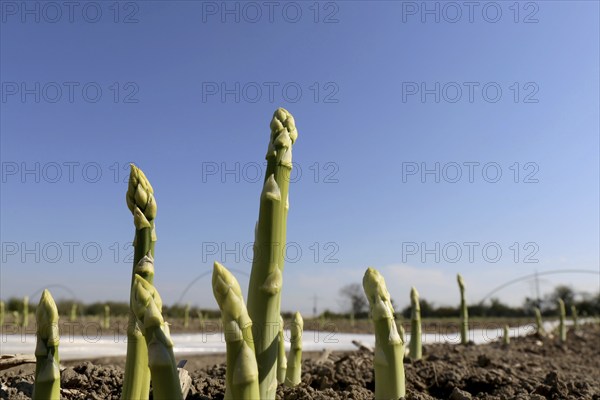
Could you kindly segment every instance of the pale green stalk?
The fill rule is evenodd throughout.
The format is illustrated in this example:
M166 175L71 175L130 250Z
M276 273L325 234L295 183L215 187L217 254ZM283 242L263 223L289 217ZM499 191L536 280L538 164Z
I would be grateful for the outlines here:
M106 330L107 329L110 327L110 308L108 304L104 306L104 315L103 326Z
M412 287L410 296L411 300L411 334L409 346L409 355L412 360L420 360L422 357L422 336L421 319L420 308L419 295L416 288Z
M506 347L507 346L510 344L509 327L508 325L505 325L503 329L503 343Z
M28 306L29 300L28 296L25 296L23 299L23 317L22 326L25 328L27 328L29 323L29 310Z
M546 334L545 330L543 326L542 317L540 309L537 307L535 307L534 310L536 322L536 333L541 336L543 336Z
M17 326L21 327L20 313L16 310L12 312L13 323Z
M459 286L461 298L460 303L460 308L461 330L461 344L467 344L469 339L468 338L468 310L466 301L465 296L465 287L463 279L461 275L457 273L457 281Z
M77 304L75 303L73 303L71 307L70 314L70 322L75 322L77 318Z
M190 305L191 304L187 303L184 310L184 328L188 328L189 326L189 319Z
M56 305L49 291L44 289L36 311L37 333L37 343L35 351L36 361L35 379L32 397L33 400L55 400L60 398L60 377L58 348L59 342L59 336L58 323L59 317Z
M286 243L286 224L289 205L288 197L290 177L292 166L292 146L298 135L292 115L286 109L280 108L275 112L270 125L271 133L266 157L267 163L265 178L260 200L259 216L255 231L254 254L248 292L248 311L253 323L253 334L256 339L256 356L259 370L260 396L261 400L271 400L275 398L277 383L278 334L282 281L282 275L284 267L284 251Z
M252 327L252 323L245 305L239 284L233 275L223 266L215 261L213 270L212 283L213 293L220 309L226 344L227 357L226 370L226 385L225 400L256 400L263 399L259 392L258 369L256 359Z
M203 331L205 327L205 317L202 311L197 311L197 314L199 321L200 330Z
M285 349L284 330L284 322L282 317L280 316L279 326L278 341L279 339L278 348L277 371L277 380L279 384L283 384L285 381L287 366L287 361Z
M153 257L156 238L154 225L157 209L157 205L153 193L153 188L142 171L132 163L126 199L128 207L132 213L135 227L134 248L134 255L131 284L132 288L135 277L135 269L139 261L148 253ZM147 345L133 310L130 309L127 333L127 354L122 395L122 400L145 400L149 398L150 376L150 371L148 367L148 356ZM153 274L145 278L149 283L153 284Z
M349 319L350 323L350 326L353 327L355 326L355 317L354 312L351 312L350 315Z
M300 313L296 312L294 316L294 319L290 328L291 334L290 342L291 342L290 350L288 360L289 360L286 374L285 383L286 386L291 387L297 386L301 381L302 363L302 345L303 323L303 319Z
M405 377L403 364L404 350L404 343L398 332L394 318L394 310L390 300L390 296L385 284L385 280L378 271L372 268L368 268L363 278L363 287L370 306L370 310L375 329L375 352L374 357L375 381L375 400L396 400L401 397L405 396Z
M571 307L571 312L573 323L573 329L575 332L578 328L578 316L576 306L573 304Z
M565 322L566 318L566 313L564 301L562 299L558 299L559 317L559 338L561 342L565 342L567 337L567 330Z
M148 363L151 372L153 395L154 400L183 400L178 370L173 351L173 343L170 337L169 329L162 316L162 302L157 289L140 275L135 273L131 305L147 343ZM140 261L146 269L153 265L153 260L149 254Z
M5 312L5 303L2 301L0 301L0 328L2 328L4 324Z

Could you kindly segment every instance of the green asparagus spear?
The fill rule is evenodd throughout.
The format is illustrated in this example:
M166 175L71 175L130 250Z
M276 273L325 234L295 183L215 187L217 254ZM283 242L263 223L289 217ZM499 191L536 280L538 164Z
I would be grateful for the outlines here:
M285 386L292 387L297 386L301 381L302 359L302 343L303 323L303 319L300 313L296 311L291 328L291 345L288 359L289 359L285 382Z
M20 313L16 310L12 312L12 316L13 322L16 326L22 326L20 317Z
M571 307L571 311L573 323L573 329L575 332L578 328L578 316L576 306L573 304Z
M259 370L260 396L261 400L271 400L275 398L277 383L276 375L278 352L278 326L279 322L282 281L282 276L284 265L284 250L286 242L286 223L289 206L288 197L292 159L292 146L298 136L294 119L287 110L280 108L275 112L270 125L271 133L266 157L267 163L264 185L260 200L259 217L255 232L254 255L248 293L248 311L253 323L253 334L256 339L256 356Z
M542 321L542 317L540 309L537 307L534 308L536 323L536 332L539 336L543 336L546 334Z
M191 304L187 303L184 309L184 328L188 328L189 326L189 321L190 305Z
M0 329L2 328L4 324L5 312L5 305L4 301L0 301Z
M465 287L464 282L462 277L459 273L457 276L457 281L459 286L461 298L460 303L460 308L461 330L461 344L468 344L468 312L467 305L465 297Z
M503 329L503 344L504 346L508 346L510 344L509 327L508 325L505 325Z
M252 327L252 323L245 305L239 284L233 275L223 266L215 261L213 270L212 283L213 293L221 312L222 322L225 335L227 358L225 400L257 400L261 399L259 392L258 371L255 353Z
M283 384L285 381L287 366L287 360L285 351L284 330L284 322L282 317L280 316L279 330L278 339L279 340L278 347L277 372L277 379L278 383Z
M561 342L565 342L566 340L567 334L567 330L565 322L566 318L566 313L564 301L562 299L558 299L559 317L559 338Z
M108 329L110 326L110 307L107 303L104 307L104 314L103 327L104 329Z
M29 300L28 296L25 296L23 299L23 317L22 326L25 328L27 328L29 323L29 310L28 306Z
M137 274L134 277L134 283L132 293L132 308L141 328L147 344L149 366L151 373L153 393L153 399L160 400L183 400L177 367L173 351L173 343L170 337L168 326L164 321L162 314L162 302L158 292L154 286ZM149 254L139 263L152 264L153 260Z
M409 355L412 360L418 360L422 358L421 327L421 317L420 310L419 295L416 288L412 287L411 292L411 334L409 346Z
M363 279L363 287L370 306L371 316L375 329L375 353L374 358L375 380L375 400L396 400L401 397L405 396L405 377L403 364L404 350L404 343L397 330L394 318L394 310L390 300L390 296L385 284L385 280L378 271L372 268L368 268Z
M142 171L132 164L130 174L126 199L128 207L133 214L135 227L133 268L134 270L141 259L149 252L153 258L156 238L154 225L157 209L157 205L153 193L153 188ZM127 354L123 387L122 400L145 400L149 398L150 372L148 365L148 355L146 343L132 308L129 314L129 321L127 331ZM143 278L151 284L153 283L153 274ZM135 272L132 273L131 287L135 281Z
M77 318L77 303L73 303L71 307L70 314L70 322L75 322Z
M36 311L37 333L37 343L35 351L36 361L35 380L32 398L34 400L55 400L60 398L60 377L58 348L59 342L58 317L58 311L55 303L49 291L44 289Z

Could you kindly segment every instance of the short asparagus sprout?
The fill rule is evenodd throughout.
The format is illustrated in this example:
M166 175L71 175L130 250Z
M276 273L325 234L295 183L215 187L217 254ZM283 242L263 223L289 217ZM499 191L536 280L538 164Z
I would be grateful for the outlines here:
M197 315L199 322L200 330L203 331L205 327L205 316L203 312L199 310L197 311Z
M77 303L73 303L71 307L70 314L70 322L75 322L77 318Z
M422 342L421 315L420 310L419 295L416 288L412 287L410 296L411 300L411 333L409 347L409 355L412 360L420 360L422 357Z
M566 342L567 334L567 330L565 322L566 318L566 313L564 301L562 299L558 299L559 319L559 338L561 342Z
M233 275L220 263L214 262L212 281L213 293L220 309L226 344L227 359L226 378L226 387L225 400L257 400L261 398L259 394L258 370L254 348L254 343L252 331L252 323L245 305L239 284Z
M503 344L504 346L508 346L510 343L509 329L509 325L505 325L503 329Z
M54 400L60 398L60 377L58 348L59 342L58 319L59 319L57 307L49 291L44 289L39 304L36 310L37 334L37 343L35 351L36 361L35 380L32 398L34 400Z
M141 259L149 253L153 258L156 238L154 221L157 213L157 204L153 194L153 188L143 172L132 163L126 196L127 205L132 214L135 228L134 244L134 254L131 284L132 292L136 273L135 271ZM134 399L145 400L149 398L150 376L150 371L148 367L148 352L146 342L130 303L129 320L127 330L127 353L123 383L122 400ZM142 277L152 285L154 273L152 269L151 273L142 271Z
M156 288L136 273L134 280L131 305L147 343L148 363L151 373L153 392L153 399L162 400L183 400L177 367L173 351L173 343L170 337L169 329L162 316L162 301ZM151 262L151 260L142 260L141 262Z
M571 307L571 314L573 322L573 330L577 330L578 328L578 316L576 306L573 304Z
M188 328L189 326L189 321L190 305L191 304L187 303L184 310L184 328Z
M108 329L110 326L110 307L108 304L104 306L104 312L103 327L104 329Z
M457 273L457 281L459 286L461 298L460 303L460 308L461 330L461 344L468 344L468 310L466 301L465 296L465 286L464 281L461 275Z
M302 343L303 323L303 319L300 313L296 312L294 315L294 319L290 328L291 334L290 343L291 345L288 359L289 361L285 381L285 385L289 387L297 386L301 381L302 359Z
M280 314L281 292L283 280L282 274L284 269L287 223L289 204L288 194L292 167L292 147L298 135L293 116L286 109L280 108L275 111L270 124L271 133L266 156L267 164L263 189L261 194L258 220L255 230L254 254L248 292L248 311L253 323L253 334L256 339L256 356L259 370L260 398L264 400L275 399L277 384L277 360L278 356L277 341L278 334L276 328Z
M17 326L21 326L21 324L20 313L16 310L12 312L12 316L13 324L15 324Z
M363 287L370 306L370 310L375 329L375 353L374 358L375 380L375 400L396 400L401 397L405 396L405 378L403 362L404 352L404 343L397 330L394 318L394 311L384 279L377 270L368 267L363 279Z
M278 341L279 339L278 348L277 371L277 379L278 383L283 384L285 381L287 366L287 361L285 349L284 330L284 322L282 317L280 315Z
M29 324L29 306L28 308L29 301L29 297L27 296L26 295L23 299L23 317L22 326L25 328L27 328Z
M2 301L0 301L0 328L4 325L5 309L5 303Z
M543 336L546 334L545 330L543 326L542 317L540 309L537 307L535 307L534 310L536 322L536 332L539 336Z

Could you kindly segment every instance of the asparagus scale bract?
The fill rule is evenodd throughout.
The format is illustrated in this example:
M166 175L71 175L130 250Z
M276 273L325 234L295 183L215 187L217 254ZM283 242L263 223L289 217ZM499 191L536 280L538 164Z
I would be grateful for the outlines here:
M398 332L394 318L394 311L384 279L378 271L372 268L368 268L363 278L363 287L370 306L370 310L375 329L375 351L374 358L375 380L375 400L396 400L401 397L405 396L405 377L403 364L404 350L404 343Z
M36 311L37 333L37 343L35 351L36 361L35 380L32 398L34 400L55 400L60 398L60 378L58 344L59 346L58 311L55 302L48 290L44 290Z
M275 111L270 125L271 133L266 157L267 163L264 184L260 200L259 216L255 231L254 254L248 292L248 313L253 322L253 334L255 339L256 355L259 370L260 396L262 400L274 400L277 386L278 332L286 234L287 217L289 206L288 196L292 161L292 147L298 135L292 115L286 109L280 108Z
M567 334L566 321L565 323L566 317L566 313L564 301L562 299L558 299L557 304L558 302L559 318L559 338L561 342L565 342L566 340Z
M461 335L461 344L468 344L468 312L466 300L465 295L465 286L464 281L461 275L457 273L457 281L459 286L461 299L460 300L460 305Z
M135 279L135 269L140 260L149 252L153 258L156 238L154 223L157 207L152 186L142 171L131 163L131 168L126 199L128 208L132 212L135 227L133 268L131 284L132 290ZM122 396L122 400L145 400L149 398L150 372L148 365L148 356L146 342L130 303L130 309L127 333L127 354ZM153 284L153 274L144 278L148 283Z
M419 299L419 295L416 288L412 287L411 292L411 334L409 348L409 355L412 360L418 360L422 358L422 345L421 341L422 339L420 306Z
M301 380L302 358L302 343L303 323L303 319L300 313L296 311L291 328L291 336L290 340L291 344L288 360L288 365L285 382L285 386L292 387L297 386Z
M258 371L253 338L252 323L245 305L239 284L233 275L221 264L215 261L213 270L212 283L213 293L221 311L222 321L225 336L227 359L225 400L257 400L262 399L259 393Z

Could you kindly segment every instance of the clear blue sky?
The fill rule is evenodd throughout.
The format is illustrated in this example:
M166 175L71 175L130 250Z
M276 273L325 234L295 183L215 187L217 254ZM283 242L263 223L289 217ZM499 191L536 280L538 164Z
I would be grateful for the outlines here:
M477 3L471 10L428 1L426 11L421 2L276 2L271 11L266 3L165 1L80 3L74 10L52 8L44 2L1 2L1 240L2 244L1 297L32 295L43 286L62 283L84 301L128 299L131 265L127 259L134 228L124 200L128 162L133 161L144 170L154 186L158 203L156 265L156 284L167 304L177 301L188 284L211 269L215 258L236 271L242 287L246 287L254 225L257 216L262 170L272 112L281 105L294 114L300 135L294 147L297 177L291 187L288 238L291 243L284 275L284 309L310 312L315 294L320 308L341 309L340 286L360 281L367 265L381 269L397 305L408 304L410 285L418 286L422 297L443 305L457 302L456 272L461 272L469 286L469 300L476 301L502 282L526 274L557 269L599 270L599 11L598 1L561 1ZM599 275L567 274L548 276L541 283L543 292L562 282L580 291L596 293L600 286ZM194 284L181 300L206 307L215 307L208 275ZM527 281L497 293L502 300L516 305L534 292ZM70 297L68 291L55 287L55 298ZM434 173L421 176L422 169L434 170L439 164L439 183Z

